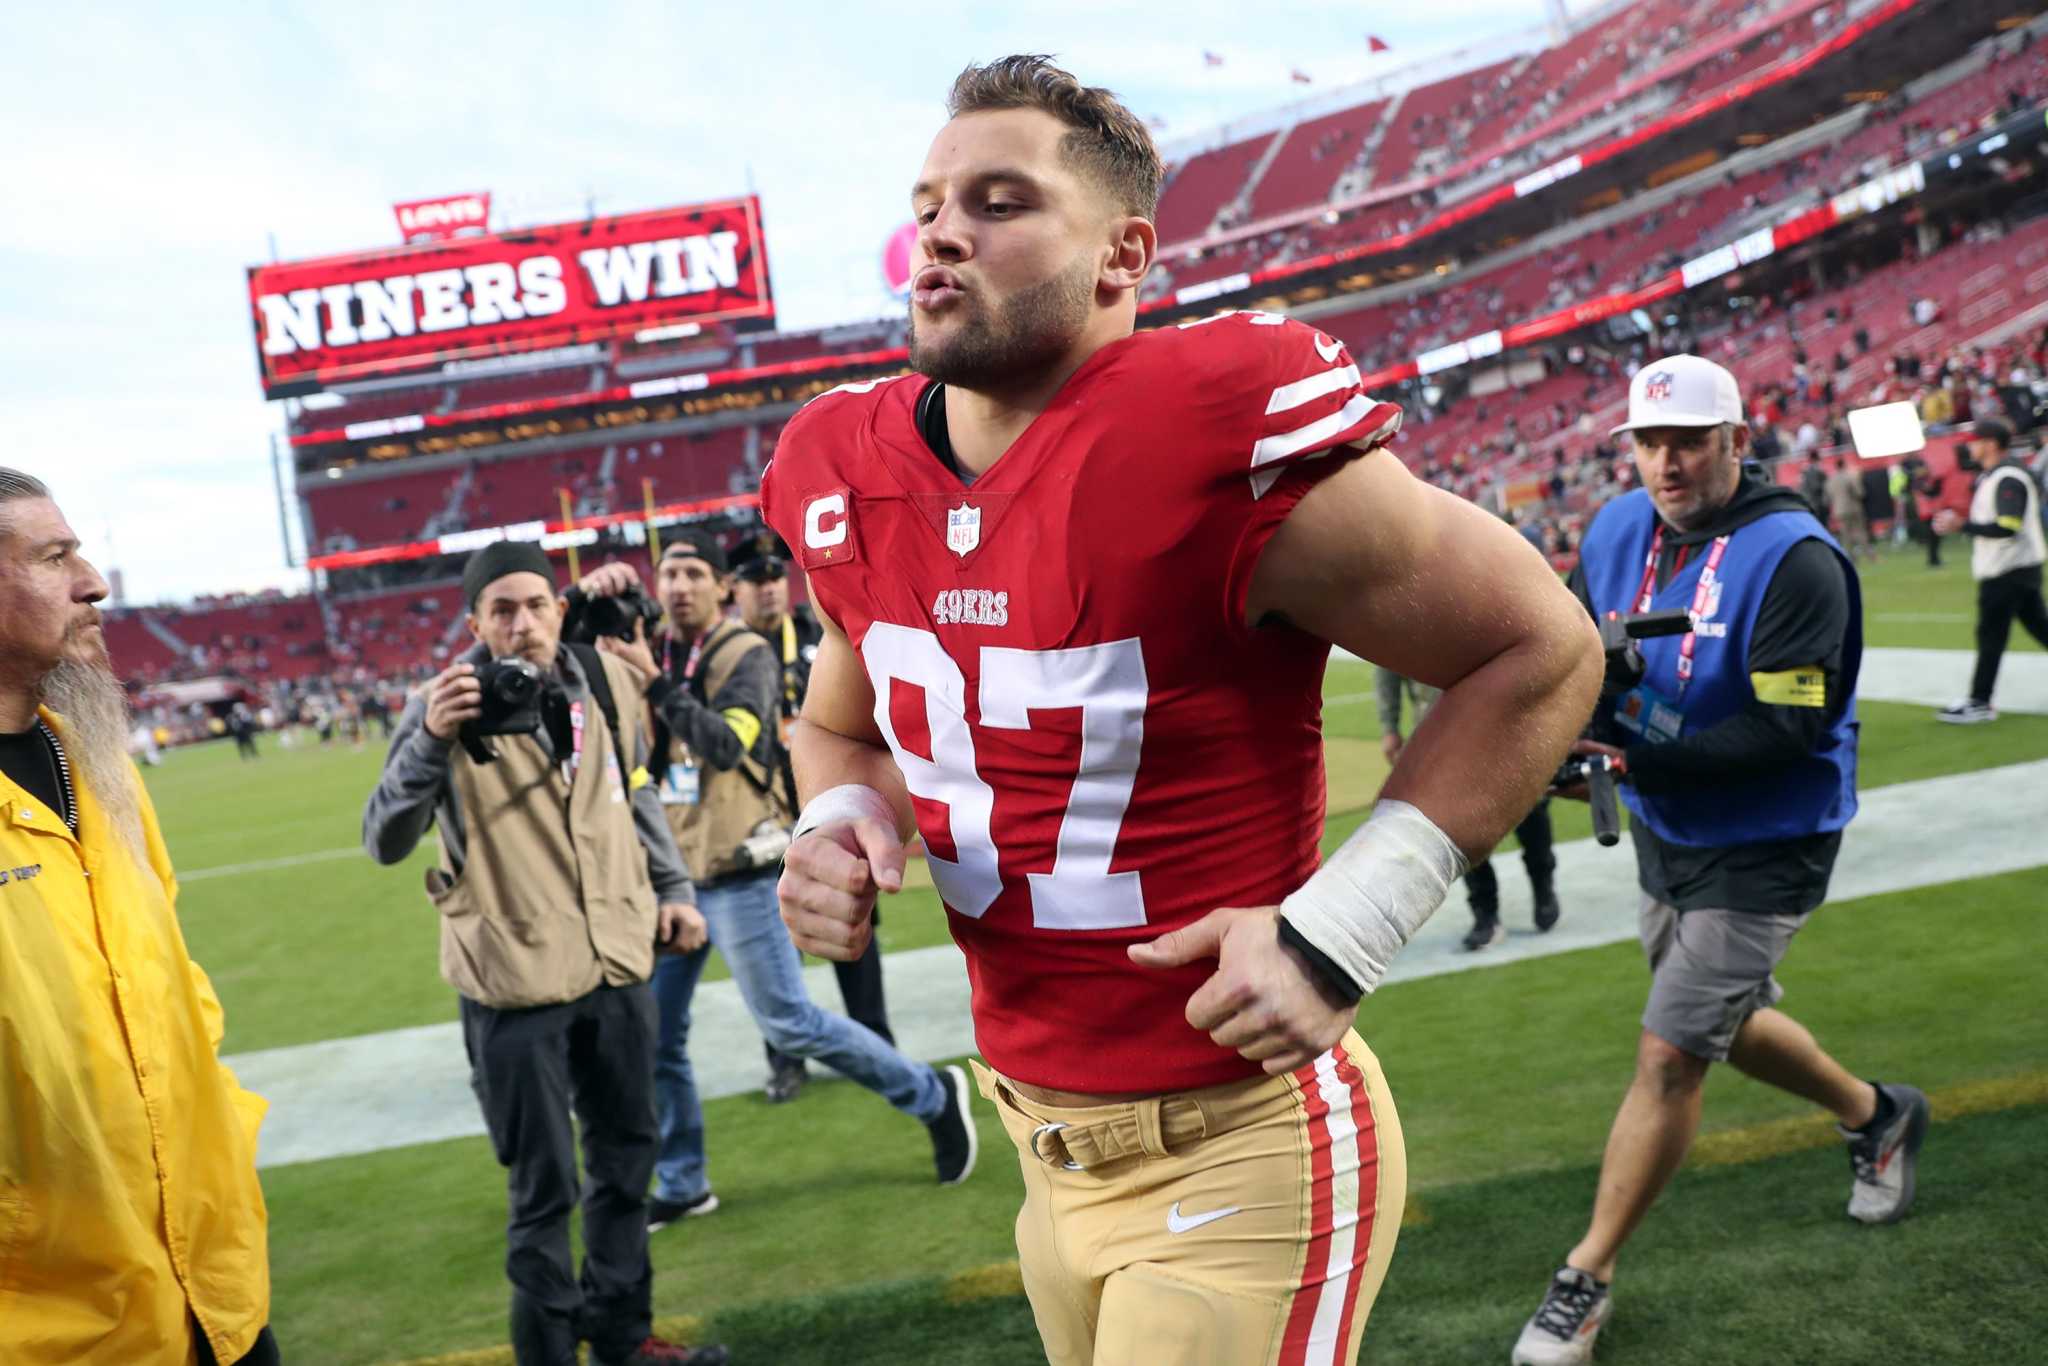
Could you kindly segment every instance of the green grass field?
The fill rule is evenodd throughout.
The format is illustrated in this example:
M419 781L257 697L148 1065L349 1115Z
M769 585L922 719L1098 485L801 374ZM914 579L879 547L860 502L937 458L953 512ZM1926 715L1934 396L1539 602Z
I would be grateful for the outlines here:
M1899 1228L1867 1231L1842 1217L1849 1176L1839 1148L1789 1151L1775 1137L1805 1106L1721 1069L1709 1081L1705 1134L1757 1152L1757 1161L1687 1169L1629 1248L1602 1362L2017 1362L2038 1359L2039 1287L2048 1283L2048 1197L2027 1177L2048 1138L2047 1020L2038 991L2048 873L2039 869L1837 904L1808 926L1782 973L1790 1008L1855 1069L1934 1090L2018 1078L2004 1109L1938 1122L1923 1166L1920 1210ZM1367 1336L1367 1362L1498 1362L1588 1210L1599 1150L1629 1073L1645 978L1638 949L1623 944L1387 987L1360 1014L1400 1103L1421 1225L1407 1229ZM965 1290L958 1273L1007 1263L1021 1182L1005 1136L982 1108L983 1165L965 1188L932 1189L923 1133L852 1086L820 1080L786 1108L745 1095L706 1106L721 1212L655 1235L657 1314L702 1316L742 1363L1042 1362L1026 1306L999 1269ZM419 887L426 854L382 870L358 853L231 871L351 847L380 751L275 750L251 766L215 745L179 753L148 777L185 885L180 901L189 941L223 995L230 1053L454 1019L454 996L435 976L435 919ZM276 1324L290 1362L367 1364L491 1347L504 1341L503 1176L480 1138L268 1170ZM2048 717L2009 716L1976 730L1934 726L1923 707L1865 706L1863 780L1872 787L2048 756ZM1902 554L1865 575L1872 643L1962 648L1973 607L1965 569L1929 570ZM1333 841L1355 825L1382 776L1371 703L1369 670L1340 664L1329 675ZM890 903L883 942L892 951L945 941L943 914L927 889ZM1583 810L1560 803L1559 838L1587 833Z

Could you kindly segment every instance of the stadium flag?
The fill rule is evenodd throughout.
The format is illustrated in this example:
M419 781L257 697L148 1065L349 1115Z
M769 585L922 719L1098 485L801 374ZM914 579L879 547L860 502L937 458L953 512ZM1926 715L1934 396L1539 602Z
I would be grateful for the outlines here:
M1390 51L1390 45L1377 35L1368 35L1369 52L1375 54Z
M1298 68L1292 68L1290 72L1290 79L1293 83L1302 84L1312 84L1312 79L1309 75Z
M1220 54L1204 49L1202 56L1205 67L1221 67L1224 63L1224 59Z

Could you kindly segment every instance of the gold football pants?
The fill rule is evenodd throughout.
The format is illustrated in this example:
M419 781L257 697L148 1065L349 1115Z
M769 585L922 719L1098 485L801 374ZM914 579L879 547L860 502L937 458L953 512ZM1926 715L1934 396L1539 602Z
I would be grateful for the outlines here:
M1072 1109L1042 1105L1017 1093L1001 1076L976 1064L978 1088L996 1107L1020 1155L1026 1194L1016 1228L1022 1277L1051 1366L1323 1366L1356 1362L1366 1318L1388 1269L1405 1200L1405 1156L1397 1114L1377 1061L1353 1030L1333 1050L1289 1075L1259 1078L1128 1103Z

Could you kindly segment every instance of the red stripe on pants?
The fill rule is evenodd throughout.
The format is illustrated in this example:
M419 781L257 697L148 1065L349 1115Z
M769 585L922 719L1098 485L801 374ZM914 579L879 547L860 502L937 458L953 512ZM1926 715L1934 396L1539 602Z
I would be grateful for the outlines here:
M1358 1159L1358 1217L1354 1232L1354 1246L1342 1317L1339 1359L1343 1356L1343 1342L1348 1338L1352 1316L1356 1308L1363 1268L1367 1260L1377 1215L1378 1165L1377 1135L1370 1097L1361 1069L1340 1046L1335 1051L1338 1075L1346 1083L1357 1133Z
M1279 1357L1280 1366L1304 1366L1311 1330L1328 1260L1333 1223L1330 1137L1327 1124L1328 1106L1321 1093L1321 1082L1313 1062L1293 1073L1303 1092L1311 1155L1310 1238L1304 1262L1301 1286L1294 1295Z

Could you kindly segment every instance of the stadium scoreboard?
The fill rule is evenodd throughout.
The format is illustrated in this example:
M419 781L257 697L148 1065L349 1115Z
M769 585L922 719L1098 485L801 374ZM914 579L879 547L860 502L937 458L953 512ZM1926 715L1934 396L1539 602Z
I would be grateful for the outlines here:
M249 298L259 369L266 399L302 396L345 382L435 371L474 358L545 352L685 324L721 324L740 330L774 327L775 315L758 198L723 201L249 268Z

